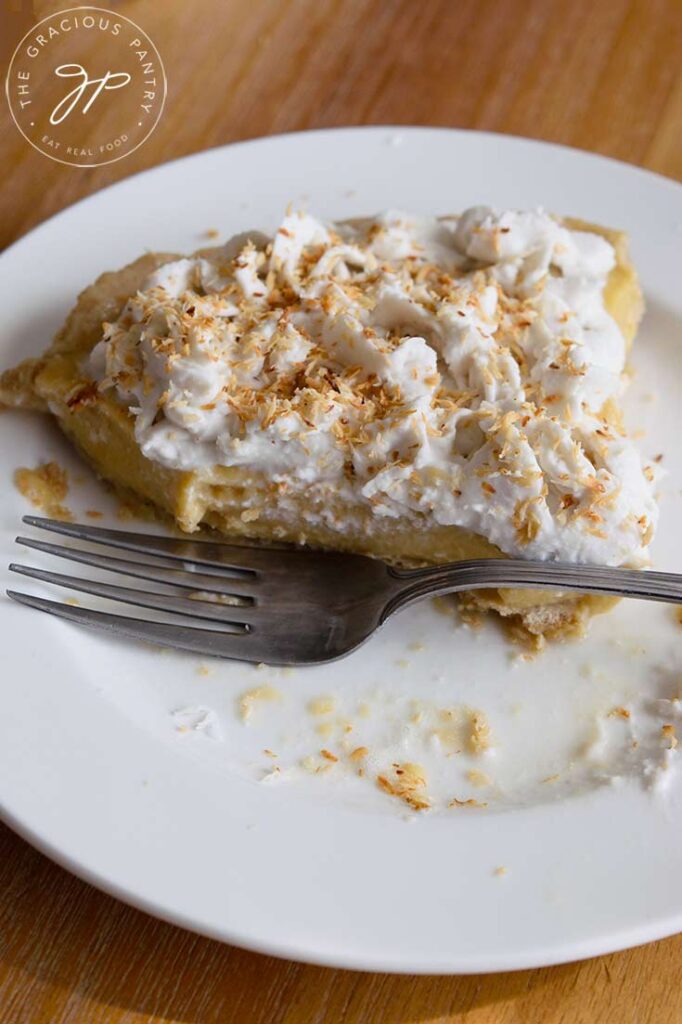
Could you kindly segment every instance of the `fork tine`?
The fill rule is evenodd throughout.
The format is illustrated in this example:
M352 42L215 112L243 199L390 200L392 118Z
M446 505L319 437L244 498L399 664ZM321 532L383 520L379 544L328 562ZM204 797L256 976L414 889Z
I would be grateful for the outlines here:
M115 634L165 647L170 647L201 654L251 662L262 662L266 653L250 633L234 633L186 626L181 628L176 624L151 622L90 609L75 607L16 591L7 590L7 596L20 603L76 623L90 626Z
M229 605L154 593L146 593L137 589L117 586L12 563L9 567L10 571L32 578L81 592L123 603L196 618L219 622L224 625L240 625L254 622L259 614L255 605Z
M223 571L228 568L240 572L255 572L271 565L274 551L279 555L288 553L286 549L230 545L212 541L183 539L143 533L123 531L72 523L41 517L26 515L21 520L28 525L92 543L107 545L144 554L158 554L173 559Z
M161 564L151 564L129 560L50 543L18 535L16 542L26 547L111 572L193 591L202 591L239 597L249 597L255 593L259 587L258 578L250 575L226 577L224 584L218 575L203 575L178 568L177 560L167 559L168 565L163 564L165 556L153 555Z

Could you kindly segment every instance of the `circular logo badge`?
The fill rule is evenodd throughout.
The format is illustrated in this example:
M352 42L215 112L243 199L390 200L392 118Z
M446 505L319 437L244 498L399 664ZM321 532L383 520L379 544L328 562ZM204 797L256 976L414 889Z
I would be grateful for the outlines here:
M32 146L51 159L80 167L92 167L120 160L141 146L155 128L162 112L166 94L166 76L160 56L150 37L131 20L105 9L85 6L64 10L42 20L25 35L15 50L6 76L6 94L16 126Z

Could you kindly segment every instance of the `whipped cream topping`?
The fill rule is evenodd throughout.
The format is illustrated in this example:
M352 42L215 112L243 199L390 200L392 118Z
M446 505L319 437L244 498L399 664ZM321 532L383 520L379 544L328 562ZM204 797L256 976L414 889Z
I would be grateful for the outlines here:
M370 220L329 225L303 212L288 212L271 241L256 233L248 240L160 267L128 302L91 354L89 368L102 389L113 389L134 415L136 440L145 456L168 467L209 473L214 466L244 466L263 472L282 492L338 495L368 505L376 517L426 516L431 523L460 526L485 536L507 554L522 557L613 564L644 564L657 517L654 466L645 466L621 426L614 406L624 387L625 340L604 304L604 286L616 260L612 245L596 234L568 229L542 211L504 211L474 206L459 217L432 219L391 211Z

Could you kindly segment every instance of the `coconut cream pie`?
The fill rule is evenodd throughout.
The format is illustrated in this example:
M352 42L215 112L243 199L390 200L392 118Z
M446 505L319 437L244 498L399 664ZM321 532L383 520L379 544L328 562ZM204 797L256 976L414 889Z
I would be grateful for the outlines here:
M329 224L303 212L289 211L271 239L255 231L184 259L170 254L148 254L118 272L104 274L84 292L46 355L7 372L0 380L0 398L11 404L47 408L102 476L170 513L185 532L206 524L226 534L254 540L284 540L364 553L409 564L504 556L632 566L644 565L657 516L653 467L644 465L618 414L627 351L641 317L642 298L624 234L535 211L503 211L476 206L459 216L428 219L393 210L371 219ZM469 606L494 609L536 636L572 632L589 612L608 606L606 599L503 589L466 595Z

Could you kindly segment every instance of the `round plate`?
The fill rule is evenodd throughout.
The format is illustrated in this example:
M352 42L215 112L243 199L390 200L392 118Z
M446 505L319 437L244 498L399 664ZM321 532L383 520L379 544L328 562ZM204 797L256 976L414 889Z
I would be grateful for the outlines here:
M593 955L668 935L682 924L682 794L673 757L665 770L659 729L672 718L680 674L680 627L672 608L630 601L593 622L589 637L524 661L491 623L478 630L462 626L451 611L426 604L397 616L364 649L334 665L291 672L201 659L112 640L1 599L0 623L3 660L0 726L0 797L5 821L54 859L102 889L163 918L232 943L281 956L352 968L413 972L470 972L532 967ZM210 151L137 175L74 205L23 238L1 256L2 367L45 347L83 285L149 249L188 251L206 244L207 232L217 228L222 238L249 227L272 229L290 200L331 219L366 214L390 206L431 213L452 212L480 202L502 207L538 206L629 230L649 309L633 355L636 372L627 401L628 418L647 457L663 455L662 524L653 550L657 566L681 572L680 517L679 383L682 378L682 292L678 282L682 222L682 189L672 182L612 161L555 146L494 135L418 128L355 128L262 139ZM11 559L46 564L50 561L13 544L27 504L11 485L13 469L54 457L70 470L69 504L78 519L95 507L116 523L116 502L79 463L47 417L4 413L0 438L0 549L3 585L48 594L48 589L13 576L4 568ZM418 761L426 772L433 809L419 812L381 790L375 779L398 761ZM461 745L461 730L473 708L487 715L493 745L478 756ZM361 776L348 752L364 744L370 750ZM632 712L629 720L611 711L621 705Z

